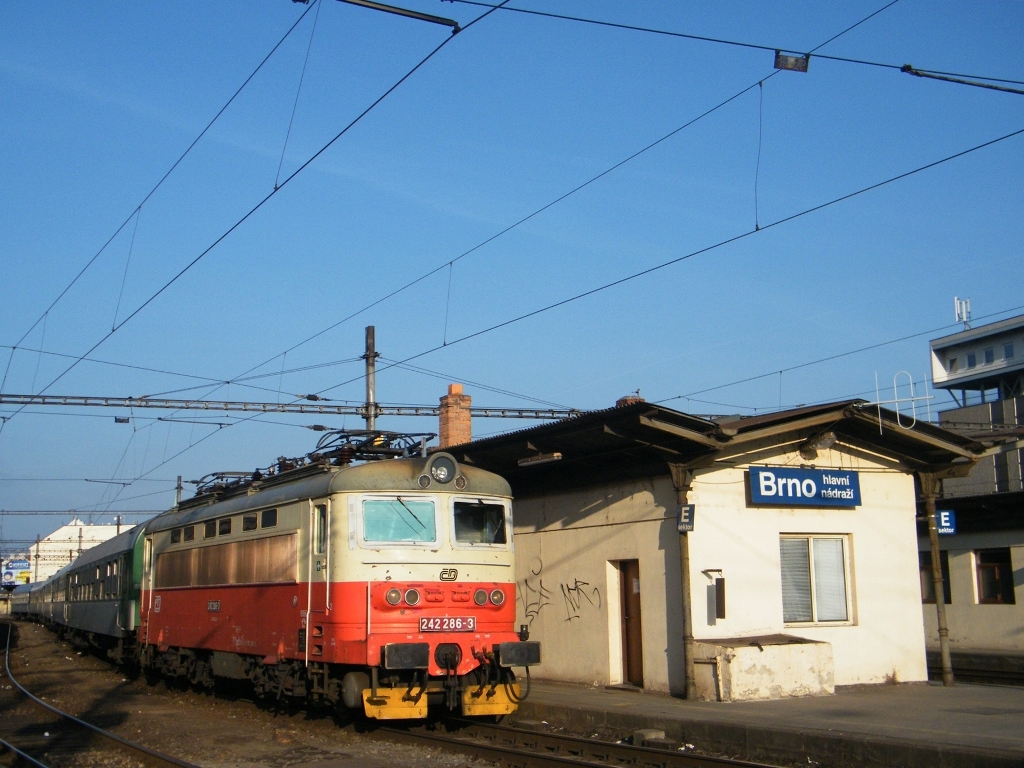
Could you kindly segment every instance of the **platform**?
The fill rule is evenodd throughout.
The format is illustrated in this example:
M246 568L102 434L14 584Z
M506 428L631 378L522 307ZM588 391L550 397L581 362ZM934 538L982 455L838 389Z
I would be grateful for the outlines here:
M642 728L664 729L666 737L708 752L781 765L944 767L1024 767L1024 688L959 683L951 688L925 683L894 685L837 687L836 695L734 703L687 701L662 694L534 681L531 692L515 717L519 720L543 721L578 733L627 734Z

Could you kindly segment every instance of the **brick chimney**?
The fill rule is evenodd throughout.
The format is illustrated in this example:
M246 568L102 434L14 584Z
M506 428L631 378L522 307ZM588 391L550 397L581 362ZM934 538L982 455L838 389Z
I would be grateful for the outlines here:
M644 398L640 397L638 393L632 393L618 399L615 404L616 407L623 407L639 403L645 402Z
M470 409L472 397L463 394L463 385L453 383L448 386L448 394L440 399L439 431L440 448L444 449L450 446L471 442L471 418Z

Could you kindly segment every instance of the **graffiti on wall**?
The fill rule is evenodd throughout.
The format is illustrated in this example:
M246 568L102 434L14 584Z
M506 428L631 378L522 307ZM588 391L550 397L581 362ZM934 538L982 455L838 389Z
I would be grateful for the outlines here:
M534 619L539 615L543 608L550 604L554 593L549 590L544 586L542 577L543 563L539 557L535 557L531 562L528 575L519 583L518 596L527 625L531 626Z
M561 590L566 611L566 621L571 621L580 618L581 610L587 605L599 609L601 605L601 595L598 587L593 587L587 582L575 578L571 584L567 582L561 584Z

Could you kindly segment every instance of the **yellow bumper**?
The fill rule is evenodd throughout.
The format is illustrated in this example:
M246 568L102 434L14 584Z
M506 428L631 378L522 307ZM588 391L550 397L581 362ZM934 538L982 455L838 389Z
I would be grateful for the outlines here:
M362 694L365 714L370 718L381 719L422 719L427 717L427 695L421 691L418 696L410 697L406 689L387 689L377 688L377 695L373 696L372 689L365 689Z
M518 706L517 702L521 694L519 686L514 684L510 686L514 699L509 695L505 683L494 686L475 687L462 692L462 713L467 716L488 715L505 715L514 713Z

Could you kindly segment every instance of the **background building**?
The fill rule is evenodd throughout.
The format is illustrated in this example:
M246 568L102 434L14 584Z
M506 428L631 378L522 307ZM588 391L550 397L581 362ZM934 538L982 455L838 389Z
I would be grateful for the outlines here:
M84 551L111 538L120 532L124 526L118 525L89 525L76 518L38 541L29 548L24 558L30 562L31 582L43 581L71 562Z
M931 342L931 366L935 387L949 391L959 406L939 413L940 425L995 448L1002 442L1006 448L981 459L966 478L943 479L939 508L954 512L955 527L940 537L946 609L954 671L965 678L1024 682L1024 495L1020 441L1024 439L1024 315L942 337ZM925 603L934 603L935 593L930 577L931 559L926 529L922 525L919 531L922 592ZM938 634L935 610L925 611L930 666L938 667Z

